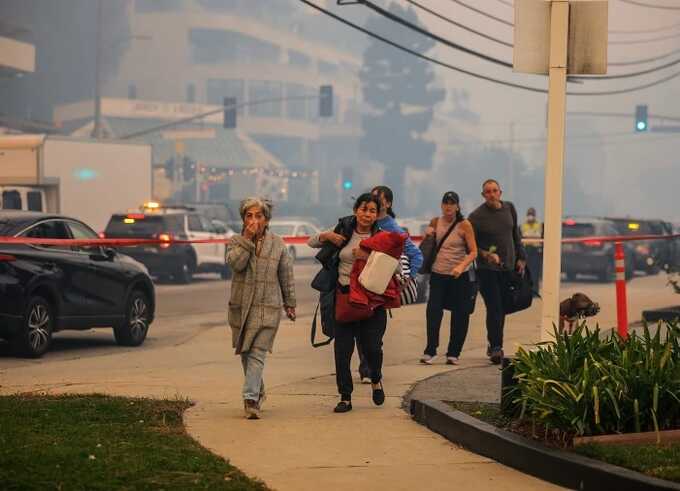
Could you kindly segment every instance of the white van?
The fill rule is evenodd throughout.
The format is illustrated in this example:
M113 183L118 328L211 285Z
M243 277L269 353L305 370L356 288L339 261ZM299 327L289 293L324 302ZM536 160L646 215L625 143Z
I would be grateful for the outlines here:
M5 210L17 210L45 212L45 193L43 189L37 187L21 186L0 186L0 209Z

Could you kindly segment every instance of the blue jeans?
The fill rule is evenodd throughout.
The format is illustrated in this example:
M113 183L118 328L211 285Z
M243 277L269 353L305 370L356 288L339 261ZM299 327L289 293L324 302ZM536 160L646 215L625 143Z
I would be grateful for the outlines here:
M242 393L244 400L251 400L258 401L261 394L264 394L263 372L265 359L267 354L267 349L252 347L248 352L241 353L241 359L245 377Z

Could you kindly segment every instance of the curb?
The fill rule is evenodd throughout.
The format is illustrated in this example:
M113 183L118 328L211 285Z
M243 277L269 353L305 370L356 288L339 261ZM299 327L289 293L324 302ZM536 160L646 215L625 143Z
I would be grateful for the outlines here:
M410 412L414 420L451 441L473 452L543 480L572 489L584 490L623 489L634 491L667 490L680 490L680 484L646 476L640 473L564 451L552 449L491 425L459 411L451 409L448 405L440 401L430 400L411 400Z

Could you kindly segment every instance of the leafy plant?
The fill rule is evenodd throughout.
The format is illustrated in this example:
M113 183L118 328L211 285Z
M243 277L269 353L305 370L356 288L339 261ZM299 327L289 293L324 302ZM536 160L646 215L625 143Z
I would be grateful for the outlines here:
M616 333L603 336L599 329L591 330L583 323L570 335L555 331L555 340L538 346L535 350L520 349L513 363L515 376L518 382L512 396L520 418L528 418L546 427L574 436L661 430L680 427L680 326L676 323L659 324L654 335L646 325L642 334L633 333L625 340Z

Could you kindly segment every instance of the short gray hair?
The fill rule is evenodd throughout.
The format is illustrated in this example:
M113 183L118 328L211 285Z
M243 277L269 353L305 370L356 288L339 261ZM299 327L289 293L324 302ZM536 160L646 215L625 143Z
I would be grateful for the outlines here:
M241 201L239 209L240 215L243 221L245 218L246 212L251 208L256 207L261 209L267 221L271 220L272 216L273 203L268 199L260 197L249 197Z

